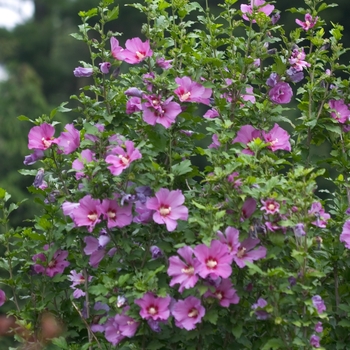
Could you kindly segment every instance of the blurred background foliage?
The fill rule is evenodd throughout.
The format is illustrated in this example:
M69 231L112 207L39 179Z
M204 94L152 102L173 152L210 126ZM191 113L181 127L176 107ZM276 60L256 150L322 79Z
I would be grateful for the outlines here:
M89 62L88 50L84 43L76 40L68 34L77 32L77 26L81 23L78 11L86 11L98 5L99 0L62 0L58 1L34 0L34 14L31 19L11 30L0 28L0 64L7 71L7 78L0 81L0 186L6 189L12 196L12 200L16 202L31 197L26 188L32 184L34 178L21 176L17 171L24 167L23 162L24 156L31 153L27 147L27 134L32 125L26 122L21 122L16 118L21 114L33 119L43 114L49 114L51 110L70 98L71 94L78 94L80 88L89 83L89 79L78 79L74 77L73 70L81 60ZM123 33L122 44L129 38L141 36L141 28L144 18L137 10L123 5L136 1L131 0L115 1L120 7L120 18L108 24L107 29ZM345 47L350 47L350 24L348 20L347 7L349 0L325 0L325 2L339 5L322 14L331 29L330 21L342 24L345 28L343 41ZM281 11L281 21L285 26L286 34L295 26L295 15L285 11L289 7L304 7L304 0L295 0L291 2L284 0L275 0L275 7ZM36 211L32 201L28 201L21 206L12 219L14 225L26 225L25 220L32 217ZM77 117L72 114L57 117L64 125ZM221 0L209 0L215 11L220 11L217 5ZM1 350L7 348L5 338L0 339ZM349 62L349 55L344 55L344 60ZM237 1L237 6L248 1ZM0 1L0 18L3 6ZM317 152L319 156L323 151L318 148ZM204 0L197 0L199 2L204 4ZM325 144L324 152L328 151Z

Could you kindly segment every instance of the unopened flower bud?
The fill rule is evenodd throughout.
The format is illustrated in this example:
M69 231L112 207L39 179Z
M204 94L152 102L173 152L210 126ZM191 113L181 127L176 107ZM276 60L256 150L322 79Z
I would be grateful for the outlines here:
M107 74L108 74L111 66L111 63L109 62L105 62L98 64L100 65L100 69L102 73Z
M304 228L305 228L303 223L299 223L295 225L294 229L294 233L296 237L300 237L305 236L306 233L305 232Z
M274 26L279 20L280 18L280 12L277 12L277 13L271 16L271 21Z
M150 327L153 331L157 333L161 332L160 323L159 321L155 320L154 321L151 317L147 322Z
M151 246L150 249L151 254L153 259L155 259L159 258L163 256L163 252L162 251L159 247L155 246Z
M117 307L119 308L125 305L126 303L126 298L124 296L120 296L120 294L117 298Z
M34 187L38 188L43 184L44 174L44 169L42 168L40 168L37 173L34 180L33 185Z

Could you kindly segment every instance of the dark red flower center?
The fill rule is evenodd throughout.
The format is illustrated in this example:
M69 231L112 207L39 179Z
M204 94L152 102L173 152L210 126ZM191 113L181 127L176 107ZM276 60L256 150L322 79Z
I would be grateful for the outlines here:
M87 214L88 219L92 222L95 222L98 218L98 214L95 212L89 212L88 216Z
M237 257L239 258L243 258L245 254L246 250L246 248L244 247L240 247L238 248Z
M194 273L194 267L190 265L189 266L185 266L187 267L181 269L181 272L186 274L189 275L193 275Z
M193 318L197 317L199 313L197 309L195 308L193 308L189 311L188 316L188 317Z
M148 313L153 316L154 315L158 313L158 307L154 305L151 305L147 310Z
M170 206L162 205L161 206L159 210L160 215L164 216L168 216L169 215L171 211L171 207Z
M206 265L208 269L216 269L216 268L218 264L217 260L215 258L209 257L206 261Z

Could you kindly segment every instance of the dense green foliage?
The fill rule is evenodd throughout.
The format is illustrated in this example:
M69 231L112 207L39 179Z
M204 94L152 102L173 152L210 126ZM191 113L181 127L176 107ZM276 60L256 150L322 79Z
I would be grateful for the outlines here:
M128 12L142 17L141 34L118 28L126 8L115 6L112 0L103 0L99 5L67 1L36 14L35 23L17 29L4 40L21 33L4 54L3 61L9 63L10 79L0 86L8 100L1 108L0 117L4 122L0 146L7 150L3 158L7 173L11 175L10 158L21 163L27 147L27 133L31 130L30 142L44 124L56 132L40 139L46 157L20 171L38 205L25 228L9 225L10 213L21 210L25 203L12 204L8 192L19 196L19 175L1 184L8 191L0 190L1 222L4 232L0 237L6 251L0 266L7 275L1 281L13 314L26 333L17 332L16 339L26 345L46 346L50 338L55 337L50 346L62 349L109 349L111 336L90 330L93 325L101 325L117 315L126 314L139 324L136 333L114 341L120 349L289 349L312 348L309 341L317 333L325 349L346 349L349 341L348 328L350 311L348 277L350 270L348 252L339 238L350 206L349 170L350 142L348 115L342 122L335 113L338 107L331 107L335 100L349 104L349 66L344 58L347 52L342 43L343 26L325 19L335 5L315 0L307 0L288 12L294 24L284 27L283 13L275 24L262 10L245 20L236 0L227 0L212 9L207 4L181 0L149 0L126 7ZM233 259L229 278L240 300L229 305L220 305L220 298L207 295L215 291L215 273L206 279L198 266L199 281L180 293L178 285L170 287L169 265L180 247L193 247L198 261L203 244L209 246L229 227L239 230L241 239L259 239L259 249L265 247L267 252L242 266ZM195 296L205 308L205 314L194 330L179 328L176 312L159 324L161 332L155 332L140 311L139 301L149 292L163 299L171 296L176 301ZM149 186L146 204L148 211L162 188L185 197L158 209L166 225L155 218L156 208L149 223L138 218L137 188ZM112 50L110 40L122 37L121 46L135 35L149 40L153 53L136 52L132 64ZM94 267L86 251L86 237L99 238L102 231L110 237L107 247L117 249ZM102 211L103 202L113 198L121 208L132 207L133 221L112 226L110 211ZM56 139L68 121L77 129L79 143L69 152ZM69 29L78 23L67 21L62 32L55 27L57 19L74 10L80 10L79 32L68 39ZM50 268L60 250L66 252L70 265L53 276L41 271L39 265ZM295 81L287 74L295 50L301 54L303 48L307 57L298 60L305 78ZM83 275L79 284L86 296L78 298L70 287L69 274L73 269ZM142 107L129 112L130 96L124 94L128 88L139 88ZM83 202L90 195L98 204L86 214L89 224L78 221ZM226 254L241 260L252 248L239 246L238 239ZM183 203L188 213L177 216L175 227L168 226L167 215ZM316 18L314 27L304 30L293 19L303 20L307 12ZM57 332L48 336L42 320L48 315L55 319ZM89 69L90 78L73 78L72 68L79 65ZM23 114L17 128L5 122L5 113ZM248 140L234 141L248 124L256 133ZM192 92L177 92L185 77L195 84ZM108 157L115 154L124 168L112 169ZM327 310L319 311L313 300L317 295L323 298ZM178 112L168 126L164 121L167 108ZM209 105L219 114L216 118L202 118ZM100 69L101 62L111 63L110 72L103 74ZM161 68L158 58L172 60L171 67ZM270 93L280 83L285 91L276 97ZM141 153L133 158L124 150L135 147ZM82 163L81 175L77 176L74 164L79 159ZM123 310L117 302L123 295L129 308ZM94 309L96 302L108 305L109 311ZM161 248L160 256L152 256L152 245ZM94 153L90 161L80 153L88 150ZM315 333L315 325L323 323L323 331ZM63 92L73 96L66 105ZM278 138L270 135L276 127L279 131ZM34 40L39 41L45 49L40 51ZM261 297L267 304L255 306ZM196 101L194 89L202 92ZM213 135L215 146L207 147ZM67 56L76 60L73 66ZM21 52L16 61L14 52Z

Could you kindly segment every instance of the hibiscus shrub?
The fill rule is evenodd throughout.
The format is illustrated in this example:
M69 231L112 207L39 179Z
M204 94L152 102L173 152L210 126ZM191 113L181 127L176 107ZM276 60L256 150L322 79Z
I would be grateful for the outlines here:
M350 189L348 176L350 148L349 80L342 78L342 72L350 73L350 67L340 63L340 58L346 51L341 44L342 26L332 23L329 32L321 12L334 5L315 0L305 0L305 8L289 9L295 17L295 29L286 34L282 24L284 16L272 4L259 0L239 6L235 0L226 0L214 9L186 0L149 0L129 5L145 15L141 38L126 38L125 45L119 42L120 33L105 31L105 23L117 20L119 8L113 6L113 0L103 0L98 7L79 13L83 23L74 37L85 42L91 53L91 62L83 62L74 71L75 77L86 79L87 85L71 98L80 104L72 110L65 104L35 120L21 116L35 125L30 131L28 147L33 152L25 158L23 175L36 176L29 190L43 209L28 227L12 230L7 227L8 217L18 204L7 204L10 196L1 189L0 198L5 230L2 239L7 251L0 264L9 274L2 282L5 293L0 293L0 304L11 305L16 339L27 345L65 349L176 349L289 349L312 348L346 349L349 342L349 260L346 248L350 248ZM55 129L60 113L68 113L72 120L59 135ZM97 15L100 21L92 27L88 21ZM39 171L30 167L40 163Z

